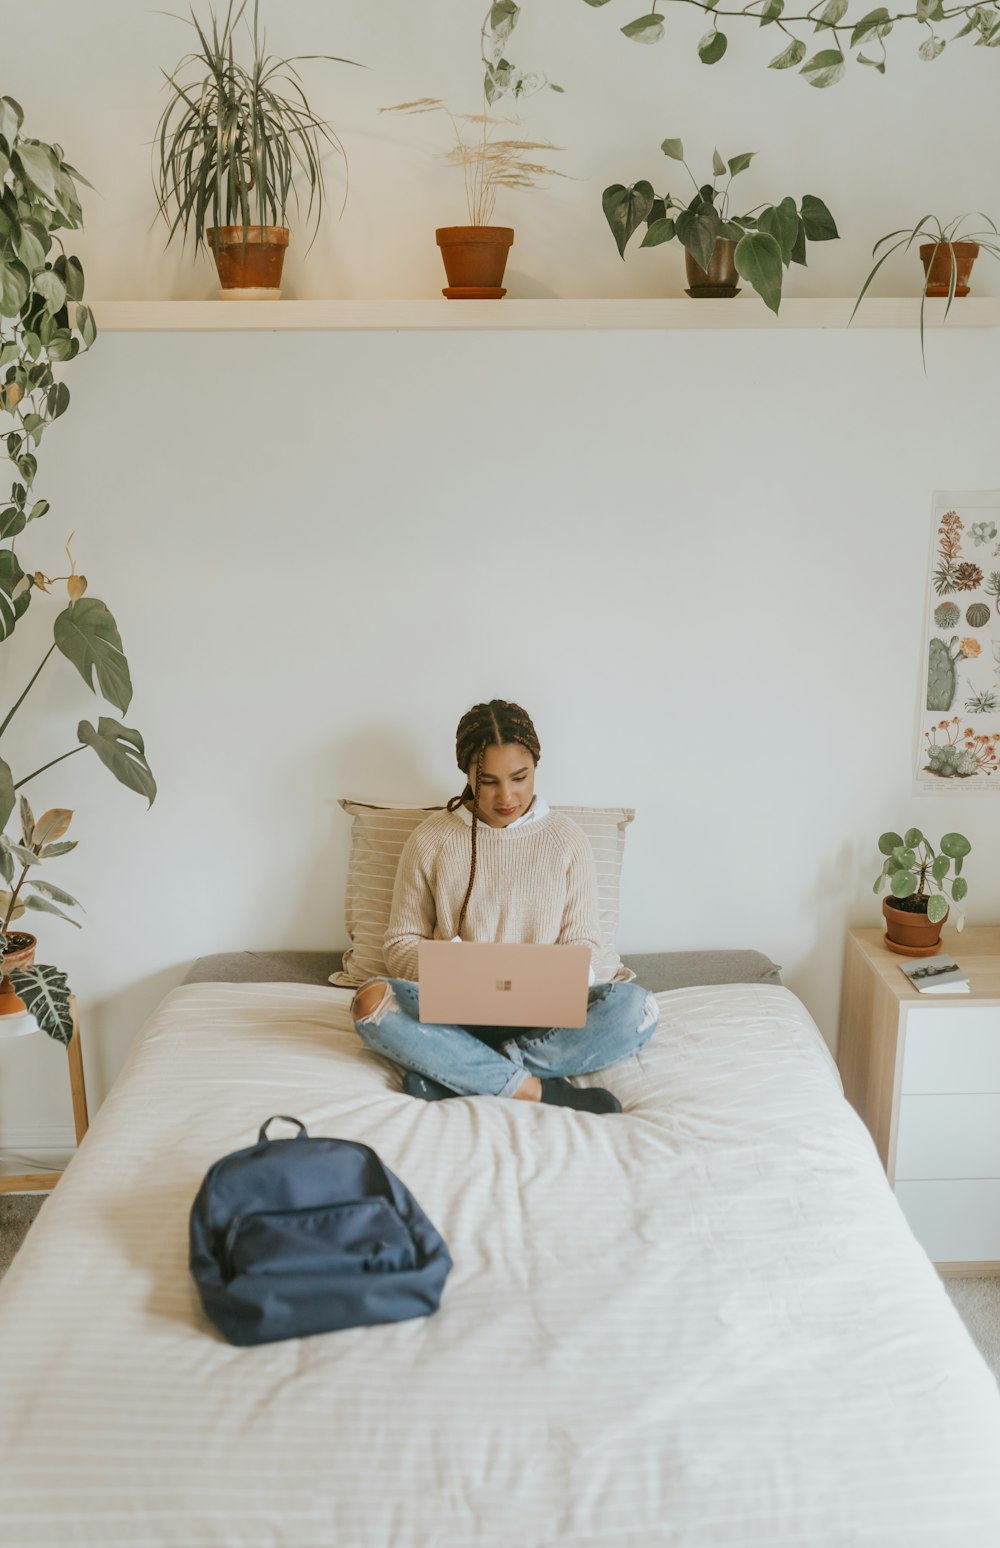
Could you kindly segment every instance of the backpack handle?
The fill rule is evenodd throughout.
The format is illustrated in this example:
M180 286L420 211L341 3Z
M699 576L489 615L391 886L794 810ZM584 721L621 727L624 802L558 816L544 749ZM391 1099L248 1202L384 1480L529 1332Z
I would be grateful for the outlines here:
M308 1137L306 1126L299 1120L288 1115L273 1115L260 1128L258 1139L259 1144L268 1139L267 1130L272 1123L280 1120L296 1125L299 1131L295 1138Z

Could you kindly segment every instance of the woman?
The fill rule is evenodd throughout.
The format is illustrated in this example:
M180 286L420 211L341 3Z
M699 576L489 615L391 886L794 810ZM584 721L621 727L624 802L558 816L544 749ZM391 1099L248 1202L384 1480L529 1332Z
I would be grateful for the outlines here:
M518 1031L507 1028L470 1028L422 1023L418 1020L417 950L420 939L588 945L593 963L600 955L596 870L587 837L573 820L552 811L534 788L541 747L529 716L516 704L495 700L474 706L461 718L456 735L457 765L468 780L464 791L413 832L400 855L384 952L392 978L371 980L357 991L350 1010L359 1034L369 1047L405 1068L404 1091L431 1100L460 1095L487 1094L599 1112L621 1112L620 1102L602 1087L577 1088L565 1077L604 1068L637 1052L651 1037L659 1020L657 1002L622 969L614 981L596 983L592 965L586 1026Z

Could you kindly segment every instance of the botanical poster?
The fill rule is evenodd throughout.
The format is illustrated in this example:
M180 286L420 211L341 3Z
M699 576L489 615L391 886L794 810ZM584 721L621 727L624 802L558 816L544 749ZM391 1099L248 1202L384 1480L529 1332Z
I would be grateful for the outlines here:
M916 756L915 786L922 793L947 794L1000 792L1000 491L942 492L934 494L931 551L927 586Z

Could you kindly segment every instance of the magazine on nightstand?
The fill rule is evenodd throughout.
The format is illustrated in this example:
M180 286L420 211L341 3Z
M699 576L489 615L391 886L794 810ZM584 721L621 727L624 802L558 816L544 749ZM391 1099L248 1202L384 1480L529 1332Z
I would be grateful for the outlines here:
M924 994L945 994L968 993L970 989L968 974L949 955L941 953L909 962L900 962L900 969L915 989Z

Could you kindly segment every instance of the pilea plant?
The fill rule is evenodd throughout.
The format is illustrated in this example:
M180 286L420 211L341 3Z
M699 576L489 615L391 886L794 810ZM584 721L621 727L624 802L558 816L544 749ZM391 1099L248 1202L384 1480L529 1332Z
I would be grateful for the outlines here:
M73 812L64 806L45 812L36 821L25 798L21 798L19 839L4 832L18 802L17 791L40 773L89 746L120 783L153 801L156 789L139 731L109 716L77 723L75 747L23 773L24 752L11 748L11 723L54 652L69 660L91 691L97 691L124 715L133 696L129 670L116 622L104 602L88 594L87 581L70 557L70 574L52 577L25 563L16 546L49 511L49 502L37 494L38 451L44 437L70 405L70 390L55 372L93 344L97 332L89 308L83 304L85 276L78 258L66 252L60 232L83 225L77 184L87 182L65 159L61 148L22 134L23 111L13 97L0 97L0 459L5 455L14 473L7 502L0 501L0 644L7 644L36 596L64 583L69 603L54 616L52 645L0 722L0 876L7 887L0 894L4 934L27 908L69 918L63 907L76 906L74 898L33 875L37 864L76 847L73 841L61 841Z
M725 161L716 148L712 160L712 181L699 185L684 158L683 143L679 138L665 138L660 147L665 156L683 165L695 190L691 199L677 199L670 193L658 195L645 179L630 185L613 184L603 191L603 209L622 258L633 233L645 222L647 229L641 247L652 247L677 239L703 270L708 270L718 239L735 241L735 268L777 315L780 306L783 270L793 262L806 265L806 242L832 240L839 236L835 221L823 201L813 195L804 195L799 208L789 195L776 204L759 204L740 216L730 214L730 189L733 178L746 170L756 152L742 153ZM727 178L720 188L719 178Z
M803 9L790 0L754 0L731 8L715 4L713 0L651 0L649 10L620 27L623 35L635 43L655 44L664 37L667 7L691 4L704 11L711 24L696 45L702 64L717 64L727 52L728 36L719 24L719 17L764 27L771 26L789 40L767 65L774 70L796 69L813 87L826 88L842 79L850 57L884 75L887 61L885 40L897 25L911 23L920 30L919 57L926 62L938 58L948 42L969 35L976 46L1000 47L1000 7L995 3L946 4L944 0L914 0L911 8L891 13L885 6L870 9L854 19L848 16L848 0L825 0ZM962 23L949 39L936 30L936 23ZM601 8L609 0L584 0L592 8ZM809 56L809 37L820 47Z
M968 893L968 883L961 874L964 858L971 852L971 843L962 835L953 831L943 835L937 852L920 830L914 827L907 830L903 836L891 831L883 833L878 840L878 851L886 858L873 887L876 896L888 884L895 905L913 912L925 912L932 924L942 921L949 910L949 895L956 906ZM960 909L957 913L957 930L963 929L964 915ZM948 878L953 865L955 874Z

